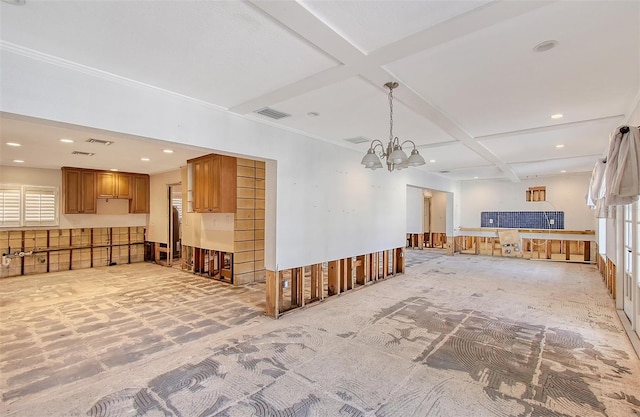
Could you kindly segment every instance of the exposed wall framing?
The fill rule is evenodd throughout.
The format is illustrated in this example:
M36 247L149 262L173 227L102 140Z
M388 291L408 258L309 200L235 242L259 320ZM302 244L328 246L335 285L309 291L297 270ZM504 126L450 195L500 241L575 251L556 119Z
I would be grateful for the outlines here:
M396 248L317 264L309 265L278 271L266 271L266 293L267 315L276 318L283 313L324 300L329 297L356 289L404 272L405 268L404 257L404 248Z
M593 232L579 231L552 231L546 230L540 234L541 238L522 238L522 249L519 257L534 259L541 259L574 262L596 263L597 246L592 241ZM454 243L456 253L495 256L504 256L503 246L498 237L471 235L455 236ZM583 235L585 239L578 239L574 236L570 240L567 236L571 234L576 235ZM521 230L520 232L532 233L532 230Z
M426 233L407 234L407 247L410 247L418 249L429 248L437 248L446 249L448 239L446 233L436 233L424 232Z
M10 260L9 265L0 265L0 277L7 277L52 272L63 270L80 269L126 263L142 262L144 259L145 227L90 228L66 229L0 231L0 250L5 258Z

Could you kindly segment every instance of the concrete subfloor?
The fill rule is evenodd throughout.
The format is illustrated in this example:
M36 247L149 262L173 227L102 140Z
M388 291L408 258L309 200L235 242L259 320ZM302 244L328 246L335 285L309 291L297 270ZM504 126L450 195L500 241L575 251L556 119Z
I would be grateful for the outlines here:
M302 416L532 416L640 416L640 363L621 325L598 272L590 265L458 255L450 257L427 251L407 251L407 273L337 297L274 320L264 316L264 287L260 285L238 288L173 269L150 264L134 264L5 279L0 282L0 364L2 396L0 415L9 416L169 417Z

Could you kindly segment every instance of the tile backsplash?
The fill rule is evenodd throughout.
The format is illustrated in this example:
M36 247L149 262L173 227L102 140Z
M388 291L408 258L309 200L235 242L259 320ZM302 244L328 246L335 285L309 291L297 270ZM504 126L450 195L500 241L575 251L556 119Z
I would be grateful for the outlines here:
M494 211L490 212L481 212L481 227L502 228L542 229L564 229L564 212L560 211Z

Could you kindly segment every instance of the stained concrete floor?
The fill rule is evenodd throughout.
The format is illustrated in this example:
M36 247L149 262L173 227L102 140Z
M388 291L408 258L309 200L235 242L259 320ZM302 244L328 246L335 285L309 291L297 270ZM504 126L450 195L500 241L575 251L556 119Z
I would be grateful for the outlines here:
M0 280L0 380L2 391L1 416L162 416L223 416L400 416L640 416L640 363L625 334L596 269L589 265L470 256L449 257L423 251L408 251L407 273L273 320L264 316L263 286L237 288L172 269L148 264L135 264Z

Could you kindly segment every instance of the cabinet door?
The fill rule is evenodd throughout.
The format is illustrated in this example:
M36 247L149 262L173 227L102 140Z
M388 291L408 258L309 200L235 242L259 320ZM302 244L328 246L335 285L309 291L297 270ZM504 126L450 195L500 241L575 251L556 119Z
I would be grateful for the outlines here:
M221 156L215 155L211 157L209 179L206 187L208 191L209 203L208 211L217 213L222 212L220 187L221 175Z
M113 172L97 172L97 182L96 186L97 190L97 198L115 198L116 196L114 176Z
M133 187L133 197L130 202L130 213L149 213L150 200L149 179L149 175L132 175Z
M132 176L129 174L116 173L115 178L115 182L116 194L117 198L124 199L129 199L133 198Z
M81 171L82 191L81 195L82 207L82 211L79 213L90 214L95 214L97 210L96 187L96 177L95 172L89 171Z
M75 170L63 169L63 188L62 192L63 198L63 204L64 214L77 214L81 212L81 171Z
M63 169L63 200L64 214L91 214L96 213L96 208L97 204L96 197L96 177L93 171L77 169Z
M211 212L212 190L211 182L212 162L212 158L206 157L193 162L194 194L193 192L194 202L194 211L201 213Z

